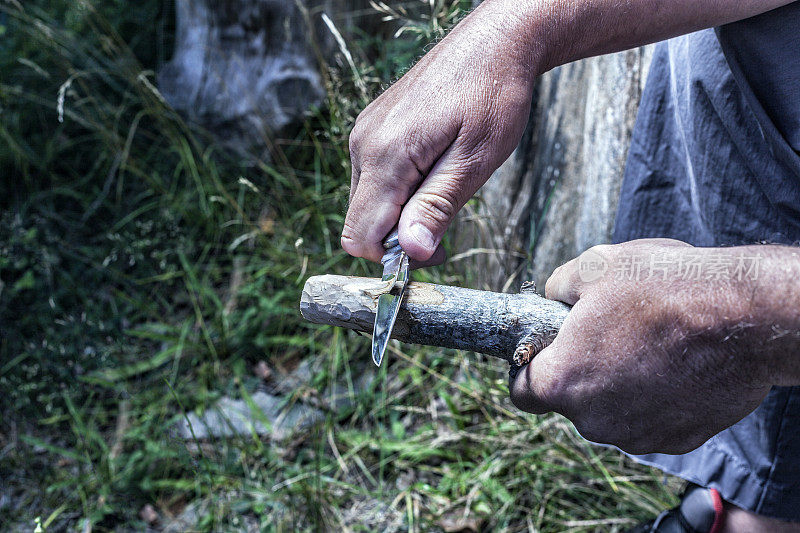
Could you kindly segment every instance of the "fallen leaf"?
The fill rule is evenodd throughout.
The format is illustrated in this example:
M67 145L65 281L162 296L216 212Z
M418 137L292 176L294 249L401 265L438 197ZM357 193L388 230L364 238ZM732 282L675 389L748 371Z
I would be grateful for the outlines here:
M482 530L485 520L484 518L475 516L463 517L463 511L456 511L442 517L437 523L446 533L477 533Z
M261 360L254 366L253 371L257 377L264 381L268 381L272 374L272 370L269 366L265 361Z
M155 509L151 504L146 504L140 511L139 515L141 519L149 525L155 524L159 519L159 515Z

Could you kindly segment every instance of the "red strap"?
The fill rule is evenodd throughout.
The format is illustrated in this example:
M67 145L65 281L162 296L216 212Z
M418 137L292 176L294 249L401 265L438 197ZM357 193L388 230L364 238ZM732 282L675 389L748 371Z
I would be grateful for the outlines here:
M708 533L720 533L723 526L723 516L724 512L723 501L719 492L717 489L710 488L709 491L711 496L715 514L714 521Z

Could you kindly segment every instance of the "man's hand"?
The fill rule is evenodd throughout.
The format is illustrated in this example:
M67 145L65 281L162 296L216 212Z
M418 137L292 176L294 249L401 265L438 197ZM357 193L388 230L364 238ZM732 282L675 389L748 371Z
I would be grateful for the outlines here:
M568 417L584 437L595 442L613 444L630 453L685 453L744 417L757 407L774 384L794 384L798 381L797 358L800 291L794 288L799 270L797 249L761 246L729 248L696 248L674 240L652 239L593 248L556 270L545 286L547 297L575 305L554 342L523 368L511 385L511 399L519 408L536 414L554 410Z
M381 241L399 221L399 238L404 250L416 261L435 263L444 260L441 252L434 256L446 229L457 212L510 154L518 143L529 115L533 80L536 74L531 48L520 40L519 19L509 11L506 0L488 2L469 16L400 80L372 103L360 114L350 137L350 147L353 170L350 203L342 235L342 246L352 255L379 261L383 253Z

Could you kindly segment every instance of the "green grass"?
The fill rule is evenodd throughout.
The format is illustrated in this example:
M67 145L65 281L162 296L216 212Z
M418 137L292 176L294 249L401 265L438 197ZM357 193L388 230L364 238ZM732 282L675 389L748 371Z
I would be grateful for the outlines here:
M148 503L159 513L162 525L189 506L197 510L197 530L230 530L256 524L268 531L323 530L431 530L461 516L483 530L589 531L621 529L620 519L645 518L676 499L655 472L634 465L616 451L587 445L561 417L523 415L509 403L505 367L496 360L447 350L393 345L381 371L371 368L368 337L303 322L297 308L304 279L318 273L375 274L375 266L347 257L337 245L350 183L346 135L365 100L398 75L462 13L468 2L411 2L404 16L409 31L390 43L363 37L351 43L367 93L357 88L352 71L326 67L329 95L326 107L308 120L296 138L279 141L268 162L229 153L208 134L184 123L154 91L154 72L170 53L171 2L143 1L134 9L120 0L109 2L5 2L0 6L0 247L0 523L33 530L36 517L50 531L89 527L94 531L144 529L140 511ZM207 409L223 396L248 399L257 389L273 390L303 360L312 364L311 379L284 393L288 401L324 408L324 421L282 443L253 435L198 443L177 438L172 428L189 412ZM459 283L464 278L450 266L417 274L417 278ZM263 360L273 372L265 383L252 369ZM334 405L330 393L345 390L349 401Z

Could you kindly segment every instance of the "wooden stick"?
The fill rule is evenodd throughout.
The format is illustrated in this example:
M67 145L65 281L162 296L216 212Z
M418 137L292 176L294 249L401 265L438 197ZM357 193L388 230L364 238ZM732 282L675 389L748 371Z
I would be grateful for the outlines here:
M495 356L521 366L552 341L571 308L562 303L545 299L524 286L520 294L497 293L450 286L411 282L407 290L391 337L405 342L469 350ZM386 283L378 279L330 275L310 277L303 290L300 306L302 315L310 322L337 326L372 333L378 297L386 290Z

